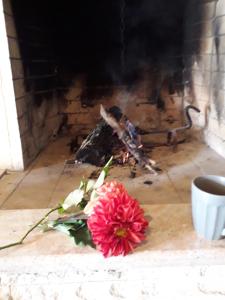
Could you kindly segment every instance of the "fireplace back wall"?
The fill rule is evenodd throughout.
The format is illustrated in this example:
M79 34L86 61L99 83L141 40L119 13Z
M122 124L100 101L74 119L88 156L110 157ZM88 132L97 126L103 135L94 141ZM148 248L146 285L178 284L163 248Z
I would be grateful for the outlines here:
M99 118L99 103L104 104L108 107L115 104L119 106L135 124L149 129L163 127L179 126L181 122L180 112L182 105L181 93L177 95L182 89L182 79L183 63L182 59L183 43L183 27L185 8L185 1L176 1L171 4L166 1L127 1L121 0L112 3L101 1L94 4L88 1L78 3L66 22L67 32L66 36L61 26L58 30L64 41L61 45L60 54L68 50L64 46L69 44L69 56L67 55L70 73L74 74L73 81L69 87L69 91L64 95L66 108L62 111L68 115L68 123L73 126L75 132L86 133L92 129ZM65 68L66 65L62 59L62 75L66 72ZM172 97L167 90L169 85L173 86ZM59 19L62 20L65 15L61 15ZM74 25L74 15L76 21ZM61 7L59 11L63 12ZM74 35L75 39L71 40Z

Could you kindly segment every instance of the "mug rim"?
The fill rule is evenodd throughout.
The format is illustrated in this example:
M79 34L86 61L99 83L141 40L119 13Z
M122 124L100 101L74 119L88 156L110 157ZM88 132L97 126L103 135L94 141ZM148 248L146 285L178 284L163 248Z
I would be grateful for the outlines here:
M224 188L225 186L225 176L217 175L203 175L195 177L192 181L192 186L193 186L202 192L206 194L209 194L219 198L225 197L225 192L224 195L212 193L210 192L208 192L202 189L198 186L197 185L195 181L198 179L202 178L204 179L208 179L206 178L211 179L213 178L218 179L222 179L224 182Z

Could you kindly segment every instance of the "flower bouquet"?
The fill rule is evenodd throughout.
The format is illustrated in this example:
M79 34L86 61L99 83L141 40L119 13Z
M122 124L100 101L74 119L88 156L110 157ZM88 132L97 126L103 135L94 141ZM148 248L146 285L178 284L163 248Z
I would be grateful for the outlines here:
M97 180L98 181L82 179L79 187L69 194L63 202L57 207L52 209L39 221L17 242L0 247L0 250L21 244L32 230L39 226L45 231L52 230L57 230L62 232L73 238L75 243L79 246L83 246L88 245L96 248L101 251L105 257L122 255L126 255L134 250L133 249L145 239L145 233L148 226L148 222L145 218L143 209L141 209L137 200L130 196L122 184L116 181L105 182L112 161L112 157L103 168ZM52 212L57 210L63 216L53 220L49 220L48 217Z

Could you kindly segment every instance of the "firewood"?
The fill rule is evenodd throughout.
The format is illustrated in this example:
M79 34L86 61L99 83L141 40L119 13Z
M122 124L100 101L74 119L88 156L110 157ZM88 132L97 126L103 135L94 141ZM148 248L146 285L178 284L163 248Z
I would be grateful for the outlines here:
M156 174L158 173L154 170L153 165L155 165L155 162L149 159L142 149L138 148L136 144L131 138L129 134L126 130L110 113L106 111L104 107L101 104L100 109L100 113L102 117L105 121L117 134L119 138L123 143L126 147L128 152L137 160L140 166L145 168L149 170L151 174Z

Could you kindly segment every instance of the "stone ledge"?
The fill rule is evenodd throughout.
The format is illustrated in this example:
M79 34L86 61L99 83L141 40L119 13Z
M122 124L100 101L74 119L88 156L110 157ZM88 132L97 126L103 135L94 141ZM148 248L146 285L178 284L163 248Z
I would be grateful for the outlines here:
M197 238L193 230L191 220L191 209L189 204L167 204L165 205L145 205L146 214L151 216L150 229L147 241L132 254L125 257L114 257L106 259L98 252L90 248L75 248L72 240L62 234L55 232L41 233L37 230L26 240L24 245L0 251L0 299L20 300L36 299L38 300L45 299L122 299L202 299L207 295L209 299L218 299L225 295L224 279L225 275L225 240L210 242ZM46 213L46 210L20 210L2 211L0 213L0 240L2 244L16 241L30 226Z

